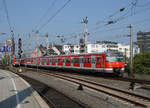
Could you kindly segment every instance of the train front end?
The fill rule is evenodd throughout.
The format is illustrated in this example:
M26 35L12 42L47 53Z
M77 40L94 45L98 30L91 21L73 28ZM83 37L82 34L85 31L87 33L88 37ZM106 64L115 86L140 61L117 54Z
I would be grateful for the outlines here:
M108 73L112 73L119 76L122 76L124 72L125 68L124 56L123 55L121 52L109 52L107 53L106 54L106 58L105 67L105 71L110 72Z

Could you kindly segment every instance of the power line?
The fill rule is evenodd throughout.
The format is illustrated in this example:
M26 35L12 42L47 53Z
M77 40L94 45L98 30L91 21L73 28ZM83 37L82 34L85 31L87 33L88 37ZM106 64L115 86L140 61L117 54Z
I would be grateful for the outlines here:
M58 0L53 0L53 1L46 11L40 19L38 24L37 22L37 24L34 29L34 31L43 20L46 16L48 12L49 13L55 5Z
M40 30L44 28L50 21L52 21L55 16L62 11L65 7L71 0L68 0L63 6L56 11L56 13L51 16L46 22L47 23L45 23L41 26L40 26L38 30Z
M10 18L8 12L7 6L5 0L3 0L3 2L4 6L7 19L7 20L9 27L11 34L12 32L12 28Z
M98 32L106 32L110 31L123 29L127 28L127 27L129 24L122 26L110 29L98 31L92 32L89 33L94 34ZM144 22L150 21L150 17L139 21L137 21L132 23L133 25L137 25L140 24Z
M130 15L118 18L117 21L120 21L125 19L129 17L131 17L143 12L148 11L146 10L150 9L150 7L149 7L142 9L135 12L133 16L132 14Z
M117 23L117 22L126 19L126 18L131 17L137 14L147 11L150 7L149 7L139 10L134 13L134 15L132 15L132 14L128 15L130 11L128 10L129 11L120 17L115 20L114 20L115 23ZM97 27L94 30L100 29L99 28L102 28L110 24L105 24L99 27ZM126 16L127 15L127 16ZM113 21L113 20L112 20Z

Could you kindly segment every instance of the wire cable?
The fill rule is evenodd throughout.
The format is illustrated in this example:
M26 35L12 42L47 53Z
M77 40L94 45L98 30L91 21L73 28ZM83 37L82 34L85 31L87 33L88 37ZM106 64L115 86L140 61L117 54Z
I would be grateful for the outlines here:
M4 7L7 19L7 20L9 27L11 34L12 32L12 28L10 19L7 7L5 0L3 0Z
M46 17L47 13L49 13L55 5L58 0L53 0L53 1L48 8L41 18L40 17L39 24L38 22L34 29L35 31L36 29L41 22L42 22L45 17Z
M62 11L71 0L68 0L62 7L57 10L55 14L52 15L46 22L47 23L45 23L41 26L40 26L38 30L40 30L44 28L48 23L52 21L55 16Z

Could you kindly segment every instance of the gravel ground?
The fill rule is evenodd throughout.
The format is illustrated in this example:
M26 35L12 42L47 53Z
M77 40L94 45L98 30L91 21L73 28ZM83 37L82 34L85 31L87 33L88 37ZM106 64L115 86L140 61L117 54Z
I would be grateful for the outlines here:
M99 83L100 83L111 86L112 87L118 88L124 90L129 91L129 88L130 83L129 82L121 81L113 80L109 79L105 79L101 77L97 77L91 76L89 78L89 75L74 74L66 73L67 75L72 76L78 78L84 79L92 81ZM142 95L148 97L150 96L150 86L146 89L142 89L144 88L140 86L144 86L140 84L136 84L135 87L135 88L136 88L134 91L130 91L130 92L134 92L134 93ZM136 87L140 87L138 88L137 89Z
M114 99L103 94L101 94L84 87L84 90L83 91L77 90L78 86L77 84L70 83L66 81L58 79L48 75L44 75L42 74L29 71L27 72L20 73L22 74L32 78L40 81L59 91L60 92L64 93L64 94L69 96L74 99L79 101L79 102L84 104L88 106L90 108L132 108L133 106L132 107L127 105L128 104L124 104L118 101L116 100L118 99Z

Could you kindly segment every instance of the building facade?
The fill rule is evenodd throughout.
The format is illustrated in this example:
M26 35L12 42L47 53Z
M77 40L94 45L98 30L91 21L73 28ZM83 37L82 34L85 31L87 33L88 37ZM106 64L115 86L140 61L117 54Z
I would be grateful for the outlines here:
M87 51L87 53L97 53L109 51L111 50L112 51L118 51L123 53L123 55L129 58L130 56L130 45L128 45L120 44L115 42L101 41L103 42L89 43L88 43L86 47ZM65 54L79 54L83 52L79 50L83 49L82 48L82 46L80 45L71 45L67 44L69 45L64 45L63 48L63 52L64 50ZM134 55L139 53L139 49L138 46L134 45L133 50L133 55Z
M137 43L140 49L140 53L142 53L149 52L150 50L150 32L143 32L139 31L137 34Z

